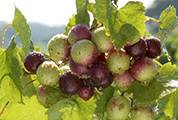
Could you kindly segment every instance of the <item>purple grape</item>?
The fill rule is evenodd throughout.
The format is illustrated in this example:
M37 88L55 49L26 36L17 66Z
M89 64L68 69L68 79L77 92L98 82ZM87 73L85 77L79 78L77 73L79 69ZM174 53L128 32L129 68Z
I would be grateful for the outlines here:
M112 77L112 75L107 68L105 63L101 62L100 63L92 64L94 65L90 68L90 72L89 72L91 77L94 81L94 83L95 83L97 87L105 87L109 86L112 82L113 75Z
M124 48L128 55L129 54L131 56L135 59L139 59L144 57L146 53L146 44L144 40L140 39L138 42L132 45L126 45Z
M71 28L71 30L69 32L68 36L68 40L70 44L74 44L76 41L86 39L91 40L91 33L89 29L86 25L79 24Z
M71 59L69 63L70 70L74 73L79 76L83 76L87 75L88 71L89 71L88 66L76 63Z
M86 101L88 100L92 97L94 93L94 89L90 87L82 87L79 91L79 93L78 93L81 98Z
M74 75L69 72L66 73L60 77L59 84L60 88L63 93L71 95L76 94L83 85L83 84L82 80L78 78L78 77Z
M24 64L25 68L29 71L28 72L32 73L36 73L38 66L45 61L45 58L43 54L39 52L33 52L29 53L25 59Z
M157 38L148 38L147 40L146 38L147 47L146 56L150 58L157 58L155 57L160 56L161 52L161 44L159 39Z

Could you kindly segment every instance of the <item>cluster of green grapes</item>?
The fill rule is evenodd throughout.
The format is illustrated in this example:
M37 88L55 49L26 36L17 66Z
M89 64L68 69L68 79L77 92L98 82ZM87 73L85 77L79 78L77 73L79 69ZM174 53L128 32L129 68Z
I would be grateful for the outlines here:
M158 63L153 60L161 54L161 47L159 39L153 37L147 38L141 38L134 43L129 43L125 44L123 48L119 49L115 46L110 36L107 35L104 27L99 27L91 31L86 25L79 24L73 27L72 27L67 36L63 34L59 34L50 39L48 45L48 50L49 56L45 57L42 53L38 52L32 52L25 58L24 65L27 71L30 73L36 74L37 78L41 84L37 91L38 96L44 96L42 97L38 97L40 102L46 101L46 92L49 87L57 89L65 95L68 96L77 95L86 101L90 99L95 93L95 91L101 91L112 84L116 85L121 91L127 90L133 83L136 80L145 85L149 84L153 79L157 73L159 67ZM107 110L108 118L112 120L125 120L129 115L131 110L133 120L153 120L153 113L150 108L132 107L131 109L131 103L129 99L123 96L113 96L109 101L107 105ZM61 63L65 63L70 69L64 71L60 66ZM54 98L48 98L49 99L56 99Z

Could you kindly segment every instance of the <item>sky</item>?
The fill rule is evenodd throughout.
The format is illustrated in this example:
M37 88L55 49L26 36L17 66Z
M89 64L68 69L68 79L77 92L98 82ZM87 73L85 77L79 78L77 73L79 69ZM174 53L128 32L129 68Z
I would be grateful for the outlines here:
M44 24L51 26L67 24L68 20L72 14L73 14L76 12L75 7L75 0L0 0L0 21L5 21L10 22L13 20L14 14L14 7L17 6L21 11L26 18L28 22L36 22ZM153 0L136 0L144 2L145 6L148 7L150 6ZM119 7L121 7L129 1L130 0L119 0Z

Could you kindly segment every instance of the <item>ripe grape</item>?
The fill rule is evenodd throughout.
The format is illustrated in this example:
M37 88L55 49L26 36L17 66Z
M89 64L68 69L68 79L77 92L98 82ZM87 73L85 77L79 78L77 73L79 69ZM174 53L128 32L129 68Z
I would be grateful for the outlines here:
M33 52L29 53L25 59L24 64L25 68L29 71L28 72L32 73L36 73L38 66L45 61L45 58L43 54L39 52Z
M161 44L159 39L157 38L152 38L154 37L150 38L147 38L146 41L147 45L147 49L146 56L151 58L155 58L161 54Z
M71 95L75 94L79 91L82 86L83 88L83 83L81 79L80 79L76 76L71 73L72 72L68 72L64 74L65 75L60 76L59 84L60 88L63 93Z
M86 39L91 40L91 32L89 30L88 26L80 24L77 25L71 28L71 30L69 32L68 36L68 40L70 44L74 44L76 41Z
M140 39L138 42L132 45L126 45L124 48L128 55L129 54L131 56L135 59L139 59L144 57L146 53L146 44L144 40Z
M91 77L94 81L94 83L95 83L97 87L105 87L109 86L112 82L112 76L108 69L107 68L106 64L102 62L94 64L93 64L91 68L90 69L89 73Z
M88 100L92 97L94 93L94 89L90 87L82 87L79 91L79 93L78 93L81 98L86 101Z
M76 63L71 59L69 62L69 66L71 71L77 75L79 76L83 76L87 75L87 74L89 70L88 66Z

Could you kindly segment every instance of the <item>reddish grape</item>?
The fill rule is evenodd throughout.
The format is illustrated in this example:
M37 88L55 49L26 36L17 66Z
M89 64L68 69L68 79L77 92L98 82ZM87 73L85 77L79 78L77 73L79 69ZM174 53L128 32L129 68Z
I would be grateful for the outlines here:
M29 53L25 59L24 64L25 68L29 71L28 72L32 73L36 73L38 66L45 61L45 58L43 54L39 52L33 52Z
M94 89L93 89L89 87L82 87L79 91L79 93L78 93L81 98L86 101L88 100L92 97L94 93Z

